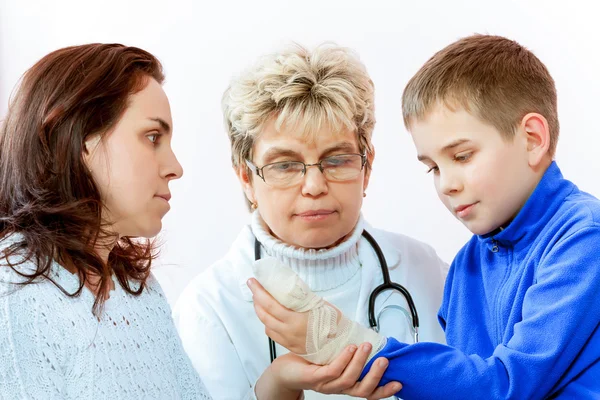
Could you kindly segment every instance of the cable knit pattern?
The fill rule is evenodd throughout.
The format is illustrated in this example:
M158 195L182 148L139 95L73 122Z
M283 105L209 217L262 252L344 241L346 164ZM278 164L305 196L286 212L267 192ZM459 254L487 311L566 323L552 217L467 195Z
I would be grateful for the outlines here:
M37 283L24 286L14 285L24 279L3 263L0 267L0 399L210 399L182 346L171 317L170 308L160 286L153 276L149 278L147 287L140 296L133 296L124 291L117 280L100 318L92 315L93 294L85 288L79 297L68 297L47 279L40 279ZM76 292L80 279L55 263L51 271L51 277L70 293ZM17 267L22 271L35 268L30 261ZM3 241L0 249L12 242L10 238Z
M291 267L298 276L315 292L327 291L343 285L356 275L361 266L358 254L358 244L364 229L364 221L361 215L354 229L349 237L338 245L330 249L301 249L283 242L272 235L262 219L259 212L255 211L252 216L251 229L254 234L261 244L263 255L275 257L285 264Z

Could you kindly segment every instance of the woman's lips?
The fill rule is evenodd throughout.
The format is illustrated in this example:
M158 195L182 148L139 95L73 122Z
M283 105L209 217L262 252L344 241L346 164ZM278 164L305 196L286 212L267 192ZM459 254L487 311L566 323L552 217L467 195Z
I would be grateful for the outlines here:
M168 202L169 202L171 198L171 194L167 193L168 194L158 194L154 196L157 197L158 197L163 199L167 201Z

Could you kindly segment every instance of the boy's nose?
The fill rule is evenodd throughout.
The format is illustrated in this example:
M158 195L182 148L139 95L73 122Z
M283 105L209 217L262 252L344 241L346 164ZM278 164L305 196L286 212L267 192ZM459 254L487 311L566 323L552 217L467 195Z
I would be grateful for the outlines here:
M454 193L460 192L462 189L462 185L458 176L455 174L448 172L442 173L440 170L439 184L440 192L446 195L451 195Z

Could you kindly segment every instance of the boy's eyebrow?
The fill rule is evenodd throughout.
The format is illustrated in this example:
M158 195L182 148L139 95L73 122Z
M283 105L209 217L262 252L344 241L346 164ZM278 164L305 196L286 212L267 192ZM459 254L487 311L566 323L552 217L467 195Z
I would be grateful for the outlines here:
M448 144L442 148L441 152L445 152L459 146L460 145L471 141L468 139L458 139Z
M445 146L441 149L440 153L443 153L453 149L465 143L470 142L470 140L468 139L458 139L456 140L451 142ZM430 157L419 154L416 158L420 161L431 161Z

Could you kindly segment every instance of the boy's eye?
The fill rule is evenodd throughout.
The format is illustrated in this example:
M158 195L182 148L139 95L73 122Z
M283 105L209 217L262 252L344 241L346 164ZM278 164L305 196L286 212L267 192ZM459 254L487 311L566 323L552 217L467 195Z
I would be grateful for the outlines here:
M464 153L458 154L454 156L454 160L460 162L465 162L469 160L471 158L472 154L471 152L467 153Z

